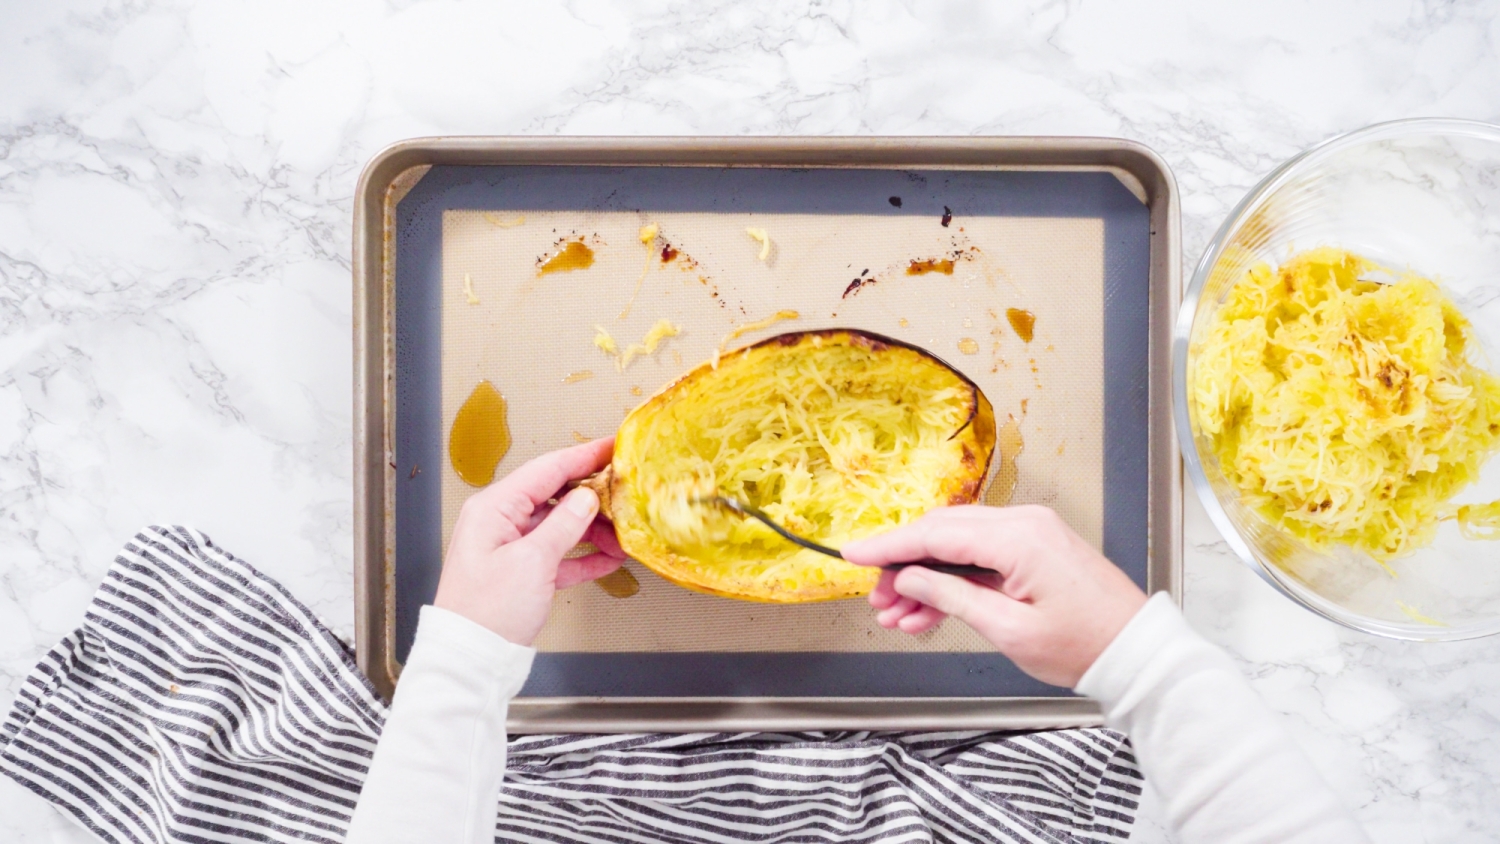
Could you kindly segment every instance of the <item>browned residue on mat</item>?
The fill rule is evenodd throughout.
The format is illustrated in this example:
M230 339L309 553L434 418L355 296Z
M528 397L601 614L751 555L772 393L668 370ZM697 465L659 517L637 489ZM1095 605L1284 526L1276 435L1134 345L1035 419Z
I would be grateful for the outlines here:
M681 247L670 242L663 236L659 236L656 241L662 244L660 250L656 253L659 257L661 264L675 264L682 272L693 272L700 268L699 262L686 252L682 251ZM707 278L700 278L701 283L707 283Z
M869 269L867 268L862 271L859 277L854 278L845 289L841 298L848 298L851 294L855 294L863 287L877 283L878 279L869 275Z

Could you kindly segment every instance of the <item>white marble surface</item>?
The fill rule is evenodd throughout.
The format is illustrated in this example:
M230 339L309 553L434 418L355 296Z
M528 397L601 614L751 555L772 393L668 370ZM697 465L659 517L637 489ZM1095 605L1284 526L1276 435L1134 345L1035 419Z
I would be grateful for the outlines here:
M191 523L279 578L342 631L351 624L350 213L360 165L383 144L408 136L445 133L872 134L1066 133L1126 136L1152 145L1173 166L1182 189L1187 266L1235 200L1276 162L1331 134L1388 118L1438 114L1500 121L1500 21L1495 3L1233 2L833 2L360 0L249 0L195 4L153 0L0 0L0 707L41 652L75 624L116 546L147 521ZM1335 628L1282 601L1237 564L1194 504L1188 512L1187 607L1194 624L1229 649L1379 842L1487 841L1500 826L1500 640L1440 646L1383 642ZM0 782L0 840L28 842L86 839L41 801L5 779ZM1166 840L1148 808L1138 840Z

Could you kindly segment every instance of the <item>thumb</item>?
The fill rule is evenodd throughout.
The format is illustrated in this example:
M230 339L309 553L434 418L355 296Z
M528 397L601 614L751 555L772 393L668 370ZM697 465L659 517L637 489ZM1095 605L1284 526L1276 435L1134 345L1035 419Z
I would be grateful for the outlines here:
M997 637L1001 620L1015 609L1019 602L995 590L961 577L939 573L912 566L900 572L892 584L896 592L964 622L998 647Z
M599 499L591 489L581 486L568 493L535 528L514 544L526 547L549 565L555 567L566 553L584 537L592 523L599 506Z

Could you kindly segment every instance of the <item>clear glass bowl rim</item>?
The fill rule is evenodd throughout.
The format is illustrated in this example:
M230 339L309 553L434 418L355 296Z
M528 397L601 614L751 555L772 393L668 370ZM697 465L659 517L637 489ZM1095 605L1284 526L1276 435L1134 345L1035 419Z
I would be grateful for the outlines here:
M1331 138L1292 157L1265 176L1237 203L1208 243L1182 299L1172 336L1172 372L1173 418L1187 476L1215 527L1235 554L1272 588L1311 612L1349 628L1382 637L1415 641L1456 641L1500 634L1500 616L1487 622L1455 627L1412 627L1396 625L1354 613L1307 590L1294 589L1282 579L1288 576L1260 560L1237 530L1210 485L1195 444L1188 412L1186 376L1188 345L1197 308L1209 276L1224 249L1246 219L1276 190L1325 160L1349 148L1376 141L1415 136L1456 136L1500 143L1500 126L1479 121L1448 118L1411 118L1378 123Z

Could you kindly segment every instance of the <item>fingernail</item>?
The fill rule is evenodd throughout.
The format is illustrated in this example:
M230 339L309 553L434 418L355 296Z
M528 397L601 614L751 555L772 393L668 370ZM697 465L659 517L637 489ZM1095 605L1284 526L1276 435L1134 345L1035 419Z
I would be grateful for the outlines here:
M581 518L585 519L592 518L596 512L599 503L597 495L591 489L584 487L579 487L570 492L561 503L568 511Z
M932 594L932 583L920 573L914 570L908 569L896 580L895 584L898 592L904 596L922 603L927 603Z

